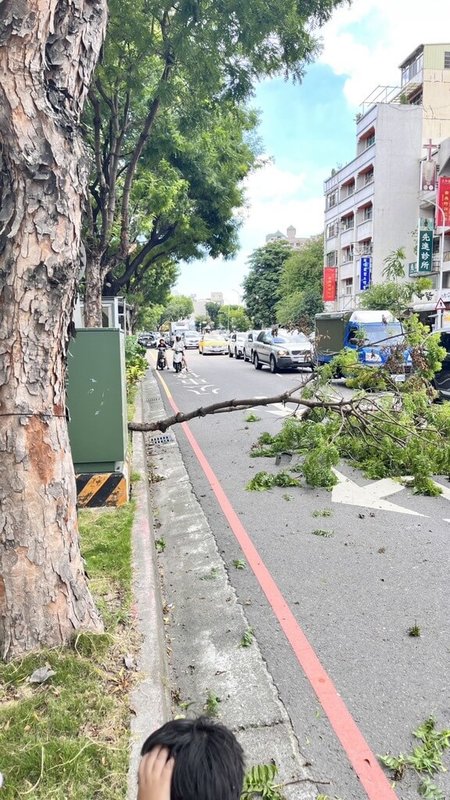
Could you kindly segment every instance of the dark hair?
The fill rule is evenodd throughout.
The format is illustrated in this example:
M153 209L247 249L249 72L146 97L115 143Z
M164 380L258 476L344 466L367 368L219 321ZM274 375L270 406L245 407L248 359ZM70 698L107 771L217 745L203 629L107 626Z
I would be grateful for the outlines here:
M233 733L220 723L215 723L205 716L197 719L181 719L169 721L149 736L142 746L141 755L144 755L157 746L163 746L168 748L175 761L171 787L171 800L239 800L241 794L244 775L243 750Z

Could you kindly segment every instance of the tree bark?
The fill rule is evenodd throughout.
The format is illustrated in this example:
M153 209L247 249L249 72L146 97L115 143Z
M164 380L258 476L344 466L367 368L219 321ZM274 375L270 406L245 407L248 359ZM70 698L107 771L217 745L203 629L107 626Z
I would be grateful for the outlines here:
M0 7L0 569L0 656L6 660L40 647L65 644L78 629L101 630L101 622L90 594L79 549L76 513L76 490L65 415L65 364L77 277L83 196L87 175L87 165L78 130L79 117L105 32L106 0L4 0Z
M86 327L102 327L102 296L104 273L101 264L100 258L96 253L87 258L85 277L84 310L84 323Z

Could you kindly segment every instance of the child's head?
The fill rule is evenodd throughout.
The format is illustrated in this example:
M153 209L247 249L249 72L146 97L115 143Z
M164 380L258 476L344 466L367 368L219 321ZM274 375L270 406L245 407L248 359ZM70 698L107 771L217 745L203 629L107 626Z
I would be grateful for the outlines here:
M149 736L142 746L141 755L145 755L158 745L168 748L170 755L175 758L175 763L171 788L171 800L239 800L242 789L244 770L243 751L234 734L220 723L214 723L205 716L194 720L188 719L179 719L168 722Z

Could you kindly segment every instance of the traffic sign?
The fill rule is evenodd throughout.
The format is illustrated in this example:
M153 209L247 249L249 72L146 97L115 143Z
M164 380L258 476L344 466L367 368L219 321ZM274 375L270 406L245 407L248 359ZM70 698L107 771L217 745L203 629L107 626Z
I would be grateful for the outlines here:
M435 311L444 311L446 310L446 306L444 300L440 297L435 307Z

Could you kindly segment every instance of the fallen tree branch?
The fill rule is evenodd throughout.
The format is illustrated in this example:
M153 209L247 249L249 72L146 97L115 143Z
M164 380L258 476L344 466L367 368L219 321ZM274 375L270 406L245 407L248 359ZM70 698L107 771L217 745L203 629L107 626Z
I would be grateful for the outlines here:
M197 408L189 412L178 412L171 416L152 422L130 422L128 426L129 430L143 432L159 431L164 432L171 426L199 417L242 410L258 406L264 406L276 403L291 404L309 409L320 408L338 411L344 414L353 411L361 401L339 399L333 400L306 399L301 396L296 397L295 393L304 388L306 384L302 384L273 397L261 398L231 399L219 402L203 407Z

